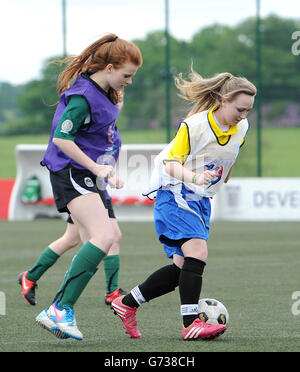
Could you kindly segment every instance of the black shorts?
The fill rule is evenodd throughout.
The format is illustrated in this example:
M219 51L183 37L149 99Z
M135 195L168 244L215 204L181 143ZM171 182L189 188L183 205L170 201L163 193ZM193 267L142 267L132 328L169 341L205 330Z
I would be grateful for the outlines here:
M106 209L108 209L108 213L110 218L115 218L114 212L112 207L111 200L107 200L104 191L98 189L96 182L96 176L92 173L87 170L83 170L72 168L66 168L56 172L50 172L50 180L52 187L55 203L58 211L62 213L66 212L70 214L70 212L67 207L67 204L76 197L90 193L97 193L99 194Z

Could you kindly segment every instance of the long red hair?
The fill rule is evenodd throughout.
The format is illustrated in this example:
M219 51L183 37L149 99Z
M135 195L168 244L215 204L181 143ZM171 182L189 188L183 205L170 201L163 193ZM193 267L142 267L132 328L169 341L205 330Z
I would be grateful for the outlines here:
M60 95L67 89L70 87L71 82L75 79L82 73L87 72L91 74L104 69L108 64L112 64L116 70L120 68L127 62L130 62L136 66L141 66L142 62L142 56L138 47L132 42L122 39L111 33L104 36L87 47L80 55L67 57L60 62L68 64L67 66L58 77L57 86L57 90ZM115 91L114 89L110 88L108 93L111 100L116 104L120 101L119 92Z

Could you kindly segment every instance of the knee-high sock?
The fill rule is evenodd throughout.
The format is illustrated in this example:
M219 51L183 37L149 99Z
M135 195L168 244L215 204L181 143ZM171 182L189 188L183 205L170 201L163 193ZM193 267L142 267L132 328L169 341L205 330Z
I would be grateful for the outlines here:
M64 283L60 290L56 295L56 299L60 298L58 305L62 307L67 306L72 308L78 299L90 280L97 270L97 267L106 254L99 248L95 246L91 243L87 242L79 251L73 259L72 263L65 277Z
M104 271L105 275L106 293L111 293L115 291L115 290L119 288L119 279L120 259L120 255L109 255L111 256L106 256L103 261L103 263Z
M175 290L179 282L180 268L173 264L162 267L150 275L144 282L133 289L122 301L126 305L132 307L138 307L142 303L153 299L161 296Z
M57 260L60 256L53 251L52 252L51 248L47 247L42 253L32 268L28 271L27 275L27 279L35 282L40 279L40 278Z
M183 317L183 322L185 327L189 326L199 315L198 308L198 303L202 287L202 276L205 265L205 262L192 257L185 257L179 280L179 289L181 304L181 313Z

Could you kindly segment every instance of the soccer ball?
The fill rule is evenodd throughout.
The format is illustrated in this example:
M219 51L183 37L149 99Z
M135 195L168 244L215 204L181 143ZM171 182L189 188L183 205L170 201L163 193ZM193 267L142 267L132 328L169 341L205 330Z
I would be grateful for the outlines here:
M219 301L215 299L205 298L204 299L200 299L198 304L199 312L199 316L201 320L207 323L214 324L222 324L228 326L229 318L229 314L225 306Z

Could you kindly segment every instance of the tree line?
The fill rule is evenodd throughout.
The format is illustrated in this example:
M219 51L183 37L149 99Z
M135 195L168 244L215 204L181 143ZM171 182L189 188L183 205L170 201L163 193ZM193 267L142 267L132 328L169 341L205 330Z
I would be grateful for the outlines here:
M126 88L125 97L125 104L118 120L118 127L124 130L155 129L165 126L165 82L168 77L171 81L170 97L171 107L171 124L177 127L189 106L179 98L173 82L173 76L181 72L187 77L192 63L194 70L204 77L220 72L228 71L238 76L244 76L255 84L257 80L256 69L257 64L256 47L255 18L251 17L234 26L215 24L202 29L194 35L190 41L180 41L170 35L170 75L166 77L165 62L165 32L159 31L150 33L142 40L132 40L141 48L144 62L134 78L133 85ZM300 56L292 52L292 36L295 31L300 29L300 21L271 15L261 20L261 92L263 125L292 126L300 126L300 106L298 98L300 94ZM59 98L56 91L57 78L63 66L51 63L57 55L44 62L40 78L19 86L14 86L7 82L0 83L0 135L49 133L55 108ZM255 126L256 115L252 113L251 119Z

